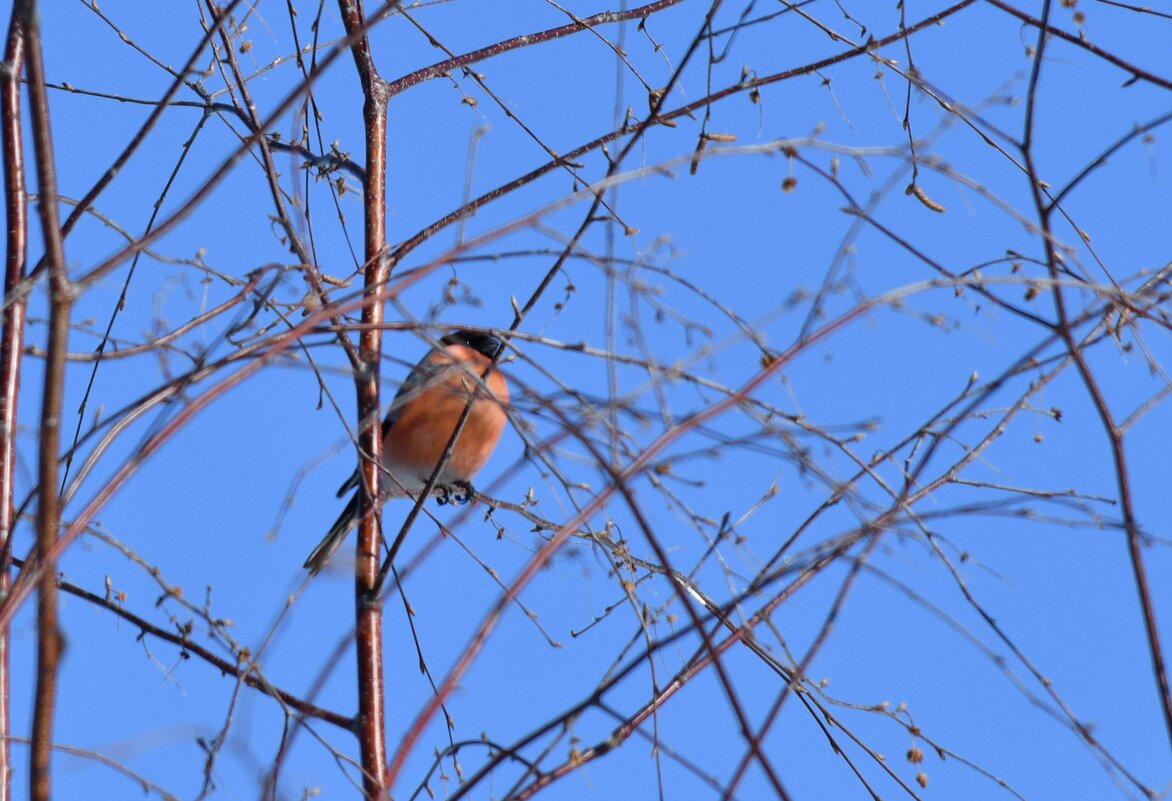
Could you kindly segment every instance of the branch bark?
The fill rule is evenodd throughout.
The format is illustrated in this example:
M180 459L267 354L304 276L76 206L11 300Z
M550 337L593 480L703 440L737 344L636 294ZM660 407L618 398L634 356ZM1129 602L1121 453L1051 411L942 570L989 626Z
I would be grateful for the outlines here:
M8 224L6 234L5 298L0 339L0 601L7 596L11 582L11 536L16 520L14 500L15 448L16 421L26 304L13 293L24 276L27 264L27 195L25 181L19 78L24 61L24 33L15 10L10 19L4 58L8 69L0 76L0 111L2 123L5 203ZM9 742L12 735L9 703L11 686L9 640L9 626L0 626L0 801L12 799L11 782L13 771Z
M26 38L26 66L39 198L38 207L49 274L49 330L39 433L39 499L36 523L38 559L42 560L37 609L37 671L30 756L30 797L35 801L49 801L51 794L50 764L57 678L61 647L57 617L57 584L51 553L60 528L59 457L60 420L72 294L65 263L58 211L54 156L36 2L25 0L16 6Z
M1041 71L1049 35L1055 31L1049 23L1051 7L1050 0L1044 0L1039 19L1029 21L1039 29L1026 97L1025 126L1020 144L1045 252L1045 263L1053 285L1052 294L1059 333L1080 376L1109 441L1123 523L1127 538L1127 549L1141 610L1141 616L1169 743L1172 744L1172 690L1143 554L1143 537L1134 507L1123 430L1119 427L1096 377L1085 357L1082 345L1076 341L1071 325L1061 279L1061 261L1051 223L1055 205L1048 201L1035 163L1034 136Z
M384 678L382 656L382 606L379 591L379 558L381 542L381 427L379 419L380 399L381 324L385 305L379 294L390 276L385 227L387 84L379 75L370 50L366 19L361 0L338 0L363 92L366 171L364 188L365 246L364 302L362 313L363 328L359 340L359 362L355 374L360 427L358 441L363 491L359 493L359 521L355 565L356 644L358 692L358 712L355 728L359 738L366 796L371 799L388 798Z

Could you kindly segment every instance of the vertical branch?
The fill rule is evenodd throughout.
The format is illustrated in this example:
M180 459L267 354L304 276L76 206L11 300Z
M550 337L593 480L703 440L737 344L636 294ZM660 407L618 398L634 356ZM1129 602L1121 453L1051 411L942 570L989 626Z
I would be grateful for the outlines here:
M366 175L364 188L365 292L359 347L359 364L355 375L358 400L360 469L363 489L358 495L360 516L356 549L355 579L358 710L356 730L359 737L366 796L374 800L388 797L386 761L385 694L382 658L382 607L378 590L381 535L380 513L381 505L381 428L379 420L381 333L384 306L379 296L389 277L390 263L387 257L385 221L385 150L388 94L386 83L378 74L370 49L362 0L338 0L364 95L364 116Z
M1053 285L1052 294L1057 322L1056 329L1068 351L1101 422L1110 444L1121 512L1127 539L1126 544L1141 609L1141 615L1167 735L1172 744L1172 691L1142 550L1143 537L1134 506L1124 441L1124 431L1117 423L1106 398L1073 332L1068 313L1063 288L1061 263L1051 224L1052 215L1057 203L1048 201L1034 158L1034 132L1039 85L1046 47L1050 34L1051 0L1043 0L1038 26L1038 36L1026 95L1025 126L1020 147L1028 176L1045 254L1045 262Z
M6 70L0 73L0 113L2 120L4 187L7 222L2 331L0 335L0 600L6 596L10 587L11 537L15 522L14 490L16 417L26 306L23 299L15 297L15 289L25 275L27 254L27 206L24 170L19 78L24 58L24 37L18 14L11 15L4 56ZM10 702L11 681L8 625L0 628L0 801L10 801L13 770L9 743L11 735Z
M37 552L41 565L37 610L37 671L30 762L30 797L35 801L47 801L50 797L50 759L60 645L57 617L57 590L55 566L49 556L57 537L60 519L60 498L58 490L60 420L65 361L72 293L66 272L57 206L56 184L50 123L36 5L33 0L25 0L17 6L26 38L27 77L39 199L38 207L49 274L50 318L39 436L39 500L36 520Z

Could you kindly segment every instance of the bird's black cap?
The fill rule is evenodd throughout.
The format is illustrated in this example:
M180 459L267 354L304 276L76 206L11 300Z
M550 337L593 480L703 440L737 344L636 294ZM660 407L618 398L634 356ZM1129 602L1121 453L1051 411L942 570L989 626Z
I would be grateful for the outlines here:
M490 359L494 358L502 346L501 340L493 336L470 330L457 330L448 334L441 339L441 343L445 345L460 344L474 349Z

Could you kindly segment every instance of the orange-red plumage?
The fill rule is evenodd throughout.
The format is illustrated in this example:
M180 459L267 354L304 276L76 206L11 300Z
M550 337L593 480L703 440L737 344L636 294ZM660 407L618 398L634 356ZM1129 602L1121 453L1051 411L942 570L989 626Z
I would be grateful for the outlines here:
M383 423L382 490L385 497L405 497L422 490L439 462L469 402L472 410L436 482L439 487L466 485L491 456L507 421L508 386L502 374L495 367L483 378L501 344L496 338L470 331L458 331L448 335L418 363L399 390ZM353 488L356 493L325 537L306 560L305 567L317 573L357 522L359 478L357 471L339 490L339 496Z
M491 362L488 357L465 345L448 345L444 350L432 352L424 361L437 375L400 408L394 421L385 434L383 444L383 461L388 473L410 489L422 488L438 462L470 398L481 388L459 438L439 477L439 483L444 484L470 480L489 458L505 426L506 416L502 405L508 401L507 385L499 370L494 370L482 384L480 377Z

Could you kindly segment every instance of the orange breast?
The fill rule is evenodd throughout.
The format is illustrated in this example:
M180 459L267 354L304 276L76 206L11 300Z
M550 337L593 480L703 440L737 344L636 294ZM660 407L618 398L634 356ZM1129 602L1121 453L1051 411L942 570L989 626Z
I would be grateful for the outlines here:
M469 481L489 458L503 431L507 418L502 404L508 401L508 388L503 376L495 369L485 383L478 379L490 361L475 350L456 345L447 347L447 354L436 354L434 360L445 365L427 386L401 408L384 441L383 464L394 478L409 489L417 489L423 486L438 462L470 399L475 397L470 415L439 478L440 482Z

